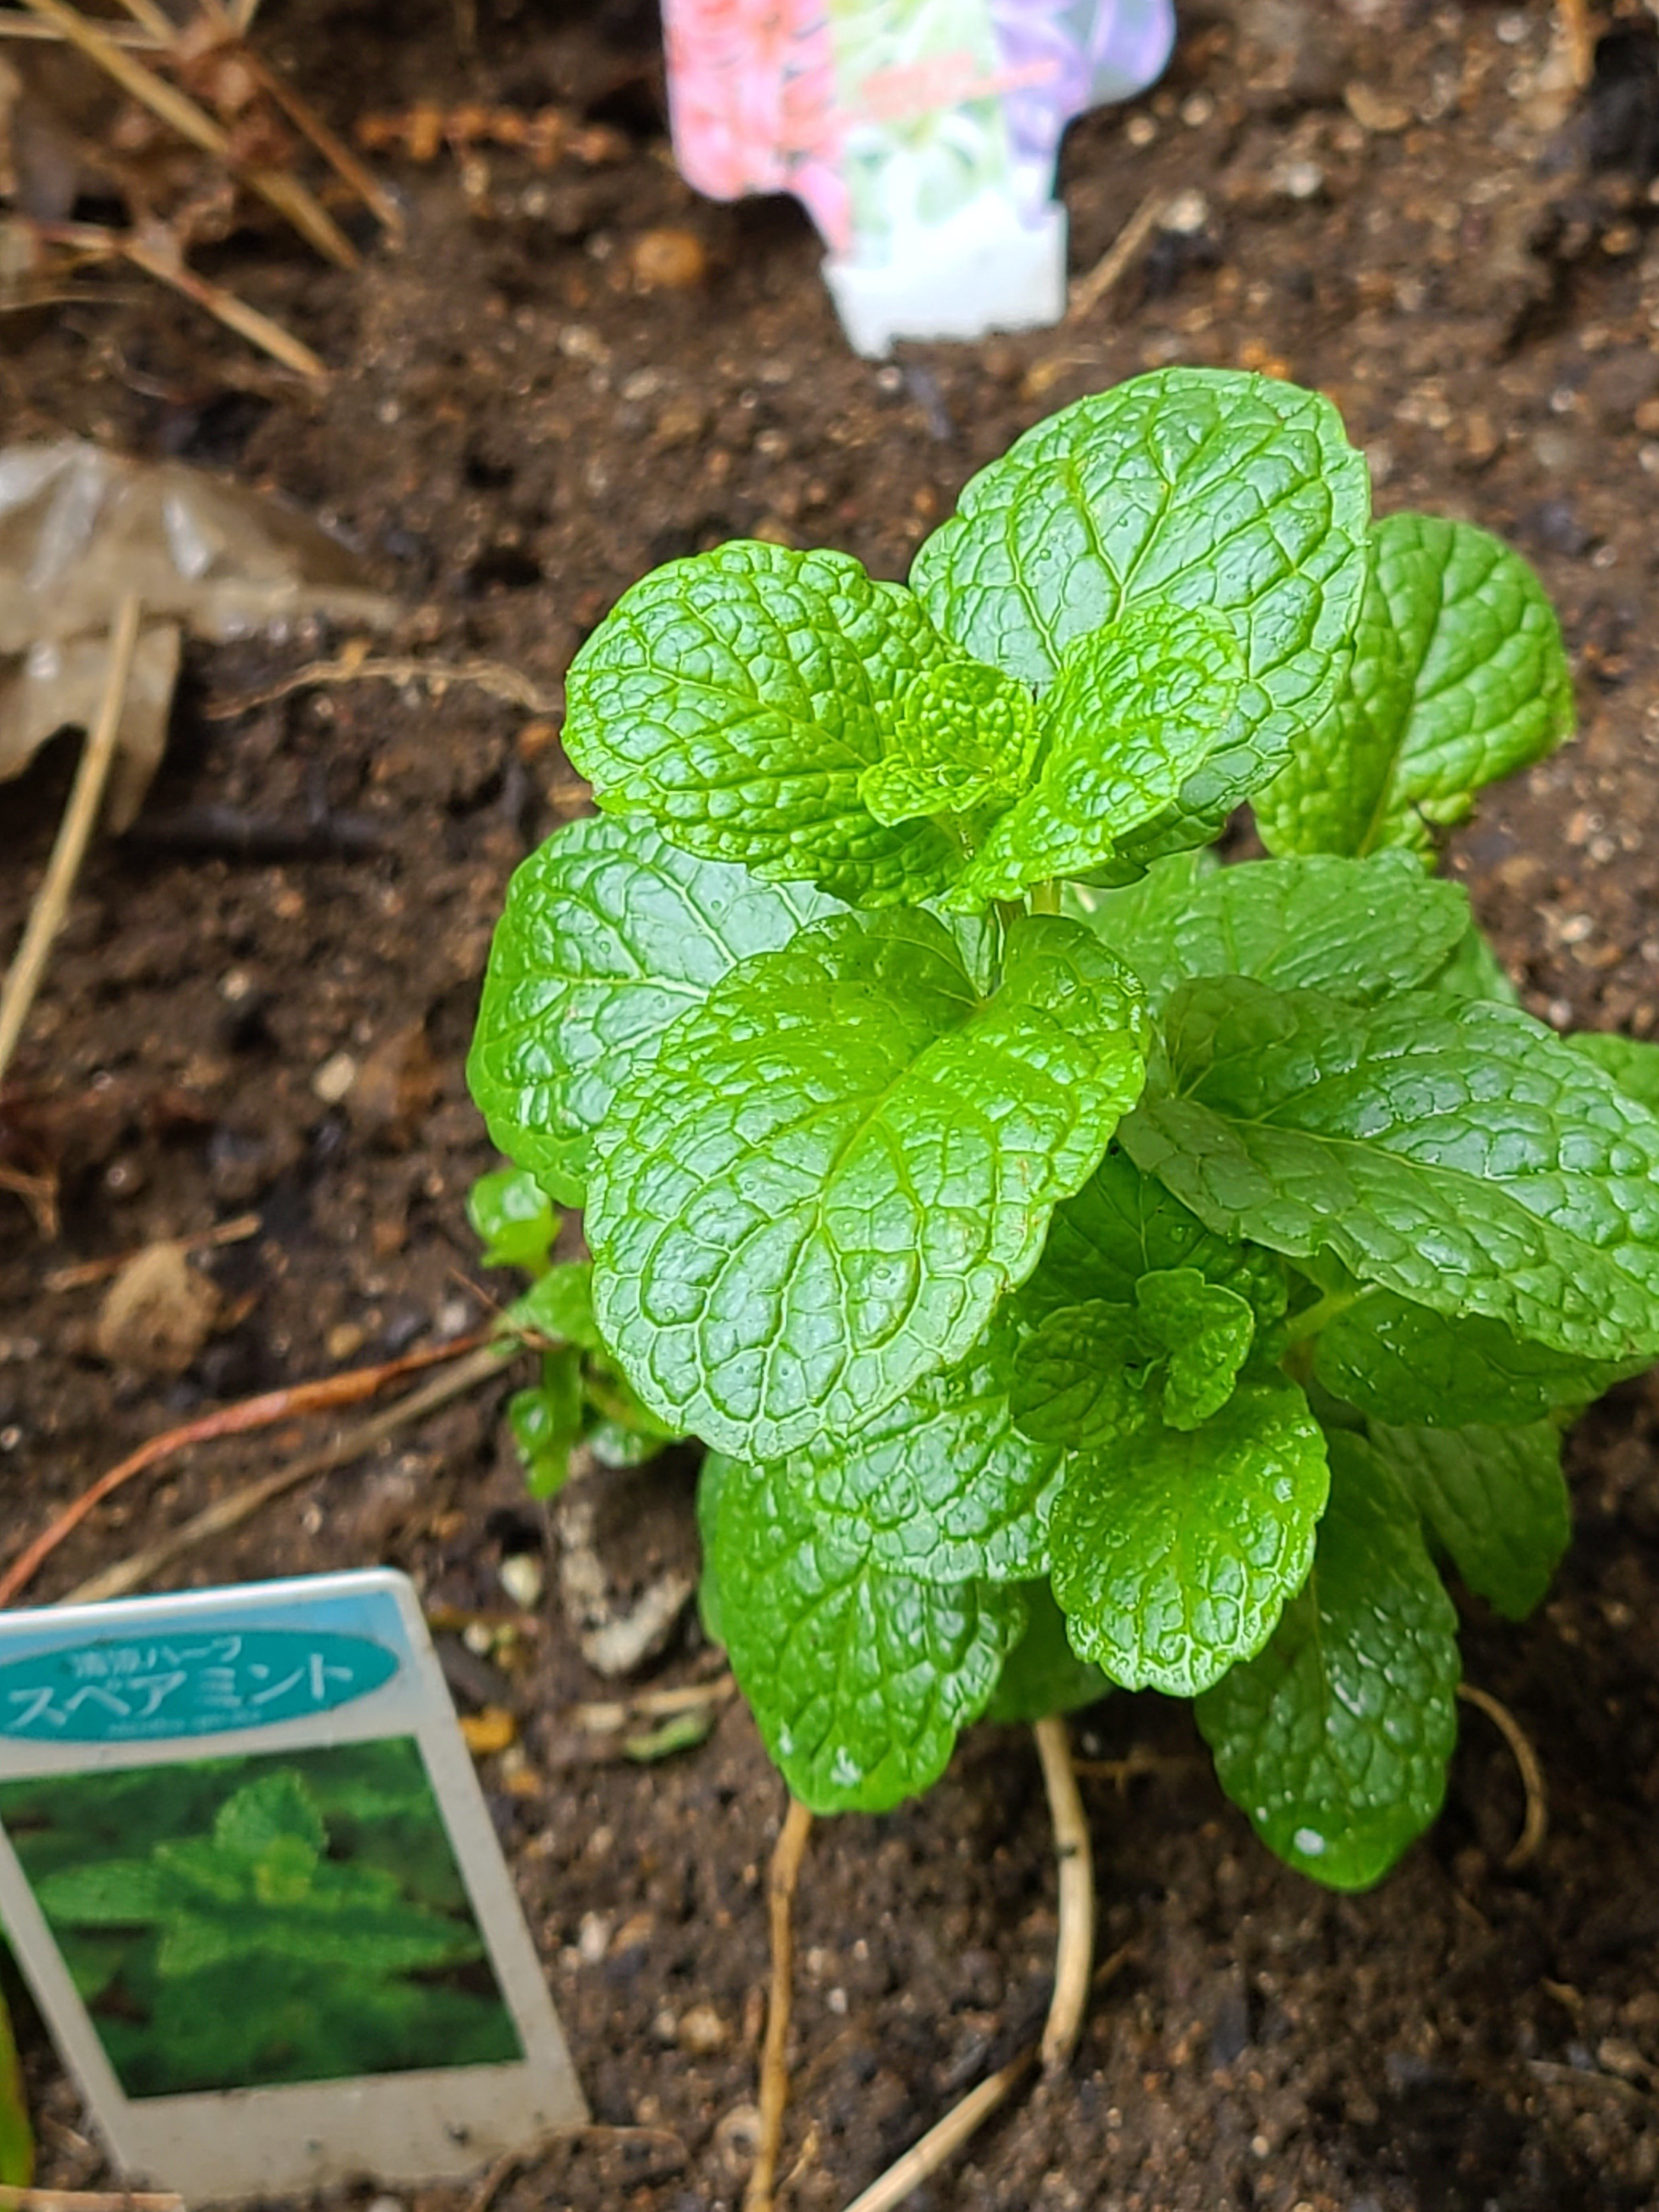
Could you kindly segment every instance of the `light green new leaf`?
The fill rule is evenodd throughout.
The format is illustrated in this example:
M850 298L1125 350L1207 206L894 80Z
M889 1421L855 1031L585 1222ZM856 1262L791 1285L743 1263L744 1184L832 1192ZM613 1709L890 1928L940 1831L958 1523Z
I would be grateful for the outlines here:
M1229 975L1249 975L1281 989L1310 988L1365 1005L1430 983L1470 930L1468 895L1461 886L1428 878L1411 857L1389 852L1364 860L1317 854L1199 871L1187 854L1158 862L1139 883L1119 890L1077 894L1103 941L1135 970L1157 1011L1187 978Z
M1196 1719L1214 1754L1219 1781L1269 1848L1292 1867L1339 1890L1361 1890L1375 1883L1439 1811L1456 1729L1455 1692L1460 1672L1454 1610L1425 1547L1415 1510L1363 1439L1338 1432L1329 1437L1333 1487L1310 1576L1261 1656L1231 1671L1196 1705Z
M793 1493L783 1472L730 1462L724 1466L714 1519L712 1562L731 1664L772 1756L794 1795L815 1812L881 1811L926 1790L945 1768L959 1729L982 1713L1027 1616L1017 1586L930 1582L881 1570L868 1559L855 1523L826 1516Z
M1255 1334L1255 1317L1249 1302L1234 1291L1209 1282L1199 1270L1185 1267L1148 1274L1135 1285L1138 1314L1142 1333L1160 1346L1169 1358L1163 1394L1163 1416L1171 1428L1194 1430L1219 1410L1231 1395L1237 1374L1249 1352Z
M807 931L787 951L748 961L678 1025L659 1056L625 1075L604 1133L586 1218L599 1328L644 1402L658 1417L752 1459L775 1460L817 1433L856 1431L927 1375L966 1356L1001 1297L1035 1266L1051 1207L1085 1181L1143 1081L1143 1010L1131 980L1083 927L1056 918L1024 919L1008 933L1001 987L988 1001L979 998L943 925L914 912L842 918Z
M526 1489L532 1497L544 1498L556 1495L568 1477L570 1455L582 1434L585 1411L580 1353L573 1345L543 1358L539 1384L515 1392L507 1402L507 1419L524 1471Z
M479 1176L467 1193L466 1208L469 1222L483 1247L480 1264L489 1267L514 1267L536 1274L545 1269L559 1224L546 1193L534 1176L525 1170L508 1168Z
M1659 1352L1659 1122L1542 1025L1516 1010L1430 994L1404 994L1379 1009L1352 1008L1315 992L1277 993L1248 978L1197 980L1177 991L1166 1014L1166 1078L1122 1127L1124 1146L1219 1235L1250 1237L1295 1258L1328 1250L1350 1272L1443 1314L1482 1313L1520 1334L1575 1356L1619 1360Z
M950 893L947 903L960 911L1021 895L1033 883L1085 874L1114 854L1119 838L1176 811L1183 791L1232 723L1246 666L1238 638L1228 623L1206 611L1152 600L1129 607L1113 624L1073 641L1037 708L1040 768L1036 787L998 819L972 864Z
M1613 1033L1578 1031L1564 1041L1603 1071L1626 1096L1633 1099L1650 1111L1659 1115L1659 1045Z
M1194 1696L1261 1649L1307 1572L1328 1487L1325 1438L1298 1388L1281 1377L1246 1382L1218 1415L1192 1432L1151 1425L1118 1446L1073 1454L1050 1524L1053 1583L1073 1649L1125 1687Z
M1553 1422L1540 1421L1519 1428L1472 1425L1457 1428L1370 1425L1370 1437L1451 1559L1464 1583L1510 1620L1524 1620L1542 1599L1571 1537L1571 1506L1561 1466L1561 1435Z
M553 1341L595 1351L603 1348L593 1311L591 1262L569 1261L553 1267L508 1309L505 1318L513 1328L532 1331Z
M740 959L785 946L805 923L843 909L811 886L764 884L740 867L696 859L671 845L646 823L584 819L562 828L515 871L494 939L467 1074L495 1144L564 1203L581 1202L594 1130L604 1121L622 1076Z
M1459 1317L1443 1315L1373 1286L1329 1322L1316 1340L1314 1373L1324 1387L1376 1420L1455 1429L1472 1422L1529 1423L1557 1407L1589 1404L1630 1370L1626 1365L1576 1358L1516 1336L1500 1322L1475 1315Z
M1067 1639L1065 1621L1046 1580L1023 1584L1018 1593L1027 1607L1028 1621L1023 1635L1009 1653L985 1715L986 1719L1001 1723L1033 1723L1051 1714L1072 1711L1100 1701L1112 1686L1098 1669L1077 1657Z
M964 660L943 663L921 672L897 697L888 752L860 774L860 798L878 822L890 825L931 816L965 815L989 804L1012 801L1028 782L1037 740L1036 713L1030 690L983 663Z
M1371 568L1351 674L1332 706L1297 735L1288 766L1254 802L1259 827L1269 850L1363 854L1393 846L1431 857L1436 832L1466 818L1480 788L1544 757L1572 732L1571 680L1556 616L1528 564L1494 537L1468 523L1400 514L1376 524L1371 534Z
M1095 1300L1051 1310L1016 1354L1010 1400L1012 1418L1023 1436L1082 1451L1108 1448L1135 1437L1156 1415L1148 1391L1151 1357L1144 1346L1133 1307Z
M802 1494L811 1494L825 1514L845 1516L859 1524L873 1564L931 1581L1019 1581L1043 1574L1048 1567L1048 1518L1061 1478L1061 1449L1027 1439L1015 1428L1009 1407L1019 1326L1006 1304L961 1365L925 1379L855 1435L813 1440L790 1469Z
M850 556L740 541L662 567L631 588L577 654L568 673L562 744L607 812L647 815L677 845L707 859L741 863L764 879L809 880L847 901L875 905L917 902L943 889L960 866L960 846L930 820L880 823L860 795L860 777L884 756L897 698L918 672L957 657L904 586L873 580Z
M1226 732L1180 793L1179 812L1215 821L1276 770L1305 723L1324 713L1335 693L1364 587L1369 492L1364 459L1348 445L1337 412L1323 398L1258 375L1183 367L1155 372L1080 400L1035 428L965 487L957 511L919 550L911 581L939 629L968 652L1039 688L1051 682L1067 647L1149 598L1229 617L1244 647L1247 675Z
M1125 1307L1133 1305L1139 1279L1151 1273L1194 1267L1209 1281L1237 1291L1249 1304L1259 1327L1277 1321L1285 1310L1288 1287L1284 1263L1276 1254L1217 1237L1156 1179L1141 1172L1126 1153L1114 1147L1083 1188L1055 1209L1042 1261L1019 1298L1022 1310L1032 1322L1059 1307L1099 1300Z

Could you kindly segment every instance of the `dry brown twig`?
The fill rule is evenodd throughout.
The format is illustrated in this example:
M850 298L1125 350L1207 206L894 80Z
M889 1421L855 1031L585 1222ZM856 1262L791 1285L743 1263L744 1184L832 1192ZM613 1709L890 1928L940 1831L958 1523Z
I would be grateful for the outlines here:
M469 684L538 715L560 713L563 700L541 690L523 672L509 665L486 659L446 662L409 657L371 656L361 641L332 660L312 662L270 687L211 702L204 710L206 720L226 720L283 699L302 690L338 685L360 681L421 682L440 694L451 684Z
M1520 1871L1534 1857L1547 1838L1548 1822L1547 1795L1541 1763L1533 1744L1513 1714L1495 1696L1469 1683L1459 1682L1457 1696L1486 1716L1504 1737L1518 1768L1525 1799L1525 1811L1521 1834L1502 1863L1508 1872Z
M101 1502L132 1479L192 1444L255 1431L300 1416L362 1401L404 1376L454 1359L479 1348L478 1337L464 1338L381 1364L290 1386L224 1406L151 1439L109 1470L61 1512L0 1574L0 1608L11 1604L51 1554Z
M43 1278L43 1287L51 1292L60 1293L95 1285L117 1274L148 1247L137 1247L118 1254L107 1255L51 1271ZM258 1234L263 1217L251 1212L199 1231L170 1240L182 1254L222 1249Z
M793 1948L793 1900L813 1816L793 1795L771 1862L768 1893L771 1959L770 1984L760 2073L760 2132L757 2154L744 2197L744 2212L770 2212L788 2092L787 2043L792 2003Z
M122 712L138 639L141 609L137 597L129 593L121 602L112 628L106 685L96 722L86 738L75 781L44 878L33 902L24 935L0 989L0 1079L15 1052L45 972L51 949L61 927L98 813L115 752Z
M397 204L342 140L244 42L254 8L197 0L192 14L177 23L155 0L122 0L131 24L88 17L68 0L22 0L29 15L0 18L4 34L45 37L72 47L167 134L195 149L209 166L167 217L151 204L154 173L130 153L100 161L131 205L132 219L127 228L12 217L3 225L11 264L0 306L33 304L54 289L49 264L28 265L52 251L65 258L66 268L122 260L166 283L292 371L318 383L327 377L321 360L278 324L189 267L186 250L198 237L222 235L236 186L257 194L324 258L342 267L355 266L359 258L349 238L290 164L304 140L354 197L364 204L396 244L403 234Z

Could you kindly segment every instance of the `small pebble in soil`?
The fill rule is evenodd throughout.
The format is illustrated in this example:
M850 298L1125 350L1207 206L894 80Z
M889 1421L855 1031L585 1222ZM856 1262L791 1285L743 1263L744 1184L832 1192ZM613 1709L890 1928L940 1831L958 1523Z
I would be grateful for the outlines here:
M313 1095L325 1105L337 1105L345 1099L357 1076L357 1062L350 1054L341 1050L331 1055L319 1066L313 1074L311 1085Z
M674 2037L681 2050L691 2057L709 2057L724 2049L732 2038L729 2027L712 2004L702 2003L690 2007L679 2019Z
M503 1589L516 1606L524 1611L532 1610L539 1601L544 1584L544 1571L540 1561L530 1553L515 1553L503 1559L498 1570L498 1577Z
M694 289L702 283L708 273L708 256L701 240L690 230L664 228L645 231L635 240L629 258L635 280L645 290Z

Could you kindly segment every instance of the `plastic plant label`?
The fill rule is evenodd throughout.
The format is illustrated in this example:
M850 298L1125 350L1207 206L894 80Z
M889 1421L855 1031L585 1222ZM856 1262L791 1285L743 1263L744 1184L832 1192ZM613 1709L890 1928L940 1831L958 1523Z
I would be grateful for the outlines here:
M963 337L1057 321L1065 307L1065 215L1051 198L1056 155L1065 124L1091 106L1133 97L1161 74L1174 40L1172 0L664 0L671 106L676 154L688 181L715 198L783 190L802 199L830 250L824 272L850 341L860 353L882 354L896 338Z
M404 2185L452 2179L586 2116L561 2031L410 1585L380 1570L0 1617L0 1922L121 2172L203 2202L308 2192L366 2173Z

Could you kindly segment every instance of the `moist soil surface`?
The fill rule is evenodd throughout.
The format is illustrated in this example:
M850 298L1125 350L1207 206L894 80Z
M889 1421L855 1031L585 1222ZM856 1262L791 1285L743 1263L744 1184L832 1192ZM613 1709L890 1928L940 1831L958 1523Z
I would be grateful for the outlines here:
M1075 269L1094 265L1150 191L1183 198L1105 299L1058 330L856 360L832 320L807 222L789 202L713 206L679 183L667 157L655 26L622 0L599 9L269 0L256 40L337 129L418 100L562 108L615 136L543 173L512 148L375 157L405 206L409 243L336 272L276 232L238 232L201 264L329 361L331 386L314 395L172 295L132 276L0 324L6 435L81 434L219 469L330 520L409 611L388 651L518 670L539 708L471 685L343 682L261 696L349 641L320 629L188 653L167 761L132 830L93 852L8 1086L5 1158L56 1182L56 1229L0 1192L0 1556L143 1439L227 1401L397 1355L477 1327L512 1284L478 1270L463 1199L491 1157L461 1071L493 918L514 865L584 797L556 747L562 676L578 642L644 568L737 534L843 548L894 578L969 475L1044 412L1146 368L1181 362L1263 368L1330 392L1371 459L1381 510L1421 506L1492 526L1534 560L1563 614L1582 709L1577 744L1488 800L1447 853L1533 1010L1553 1022L1653 1035L1659 1022L1659 27L1644 7L1604 11L1587 87L1565 66L1578 9L1368 0L1191 0L1166 82L1140 103L1080 121L1063 154ZM1577 1537L1548 1602L1521 1628L1460 1597L1468 1680L1505 1704L1535 1745L1548 1788L1548 1838L1511 1866L1525 1806L1515 1760L1487 1717L1468 1707L1442 1819L1373 1893L1332 1896L1275 1865L1219 1793L1184 1707L1122 1695L1081 1721L1109 1978L1065 2077L1022 2094L915 2205L1185 2212L1628 2212L1659 2203L1659 1392L1632 1384L1585 1418L1571 1443ZM597 2124L495 2179L498 2211L705 2212L738 2202L753 2140L768 1859L785 1801L742 1705L722 1700L705 1741L642 1764L577 1707L721 1675L689 1613L623 1683L589 1669L568 1591L573 1560L614 1614L696 1562L688 1469L665 1462L547 1516L526 1502L493 1384L178 1561L152 1588L392 1562L414 1576L440 1626L459 1705L509 1712L518 1740L478 1761ZM1034 2030L1046 2002L1056 1921L1051 1840L1029 1734L977 1729L926 1802L817 1826L801 1888L787 2203L838 2209ZM198 1263L219 1295L215 1334L170 1377L100 1358L100 1285L54 1287L56 1272L252 1212L258 1231ZM45 1602L331 1433L325 1419L181 1458L93 1514L29 1585ZM0 945L13 945L43 869L75 750L62 740L0 799ZM22 2021L47 2184L94 2187L109 2176L37 2021ZM544 1566L547 1595L521 1612L500 1580L509 1555ZM478 2203L462 2190L403 2192L433 2212Z

